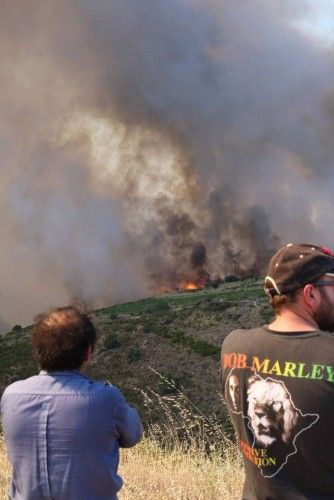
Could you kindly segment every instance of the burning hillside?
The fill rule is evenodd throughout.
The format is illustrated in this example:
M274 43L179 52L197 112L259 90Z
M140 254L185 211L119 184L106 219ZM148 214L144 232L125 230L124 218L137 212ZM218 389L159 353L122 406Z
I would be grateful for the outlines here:
M334 71L329 48L315 44L296 28L300 12L307 12L307 1L275 2L246 1L173 0L105 2L32 0L28 3L3 0L0 19L1 73L1 216L2 237L0 277L5 289L0 312L6 321L28 321L38 310L78 297L93 306L131 300L161 289L205 285L221 275L259 273L281 240L324 241L331 223Z

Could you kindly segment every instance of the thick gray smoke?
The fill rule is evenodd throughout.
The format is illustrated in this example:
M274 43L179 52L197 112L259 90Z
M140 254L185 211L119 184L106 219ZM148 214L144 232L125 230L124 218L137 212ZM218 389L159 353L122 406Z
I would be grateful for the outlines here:
M129 300L193 280L204 280L233 273L261 272L269 256L280 242L294 240L334 245L330 230L333 177L334 73L332 49L318 44L296 29L295 23L307 2L266 2L259 0L119 0L47 0L17 1L1 0L0 33L0 108L1 184L0 219L2 234L0 278L2 285L0 316L13 323L28 321L43 308L78 299L94 306Z

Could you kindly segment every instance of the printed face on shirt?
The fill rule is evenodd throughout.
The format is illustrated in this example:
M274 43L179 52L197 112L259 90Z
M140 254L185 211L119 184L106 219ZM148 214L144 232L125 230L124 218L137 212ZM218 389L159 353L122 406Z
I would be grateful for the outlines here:
M288 443L298 418L298 413L292 403L289 395L282 384L273 380L265 380L253 377L249 380L248 397L248 414L257 445L267 447L277 443Z
M298 447L304 432L308 432L320 418L319 414L305 412L297 406L291 390L295 386L287 387L283 381L273 377L273 375L290 378L303 378L309 382L323 378L322 369L333 374L332 382L334 382L334 372L329 366L318 363L309 364L292 360L289 352L289 361L250 354L234 351L223 352L222 358L223 380L224 397L234 426L238 433L240 448L244 458L259 468L263 477L269 478L273 477L281 471L294 455L299 452ZM265 374L265 379L261 374Z
M240 407L240 385L238 377L234 374L231 374L228 381L228 387L229 393L233 407L237 411Z

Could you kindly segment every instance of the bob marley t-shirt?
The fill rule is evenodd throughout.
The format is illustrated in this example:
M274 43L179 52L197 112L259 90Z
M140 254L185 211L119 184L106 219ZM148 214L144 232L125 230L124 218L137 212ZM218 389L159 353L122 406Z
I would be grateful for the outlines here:
M225 401L236 432L245 467L246 477L243 499L311 499L334 498L334 369L334 335L324 332L276 332L262 327L249 330L236 330L230 333L223 342L221 360L222 388Z

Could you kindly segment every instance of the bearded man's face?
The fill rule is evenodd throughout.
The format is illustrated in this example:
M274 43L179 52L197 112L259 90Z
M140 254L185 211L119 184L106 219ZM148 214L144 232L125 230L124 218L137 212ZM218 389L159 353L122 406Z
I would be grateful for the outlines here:
M318 325L320 330L326 331L334 333L334 286L326 286L324 287L319 287L320 292L321 296L321 302L317 310L314 314L314 318Z

